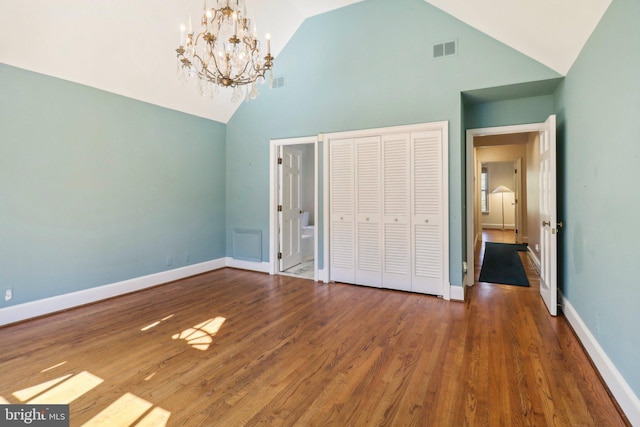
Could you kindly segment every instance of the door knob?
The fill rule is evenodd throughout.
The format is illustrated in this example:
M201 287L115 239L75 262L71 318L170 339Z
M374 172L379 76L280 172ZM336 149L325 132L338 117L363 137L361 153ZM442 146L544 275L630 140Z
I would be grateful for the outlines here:
M549 226L551 225L550 221L542 221L542 225L543 227L545 226Z
M557 224L557 228L559 229L563 228L564 224L563 225L563 221L559 221Z

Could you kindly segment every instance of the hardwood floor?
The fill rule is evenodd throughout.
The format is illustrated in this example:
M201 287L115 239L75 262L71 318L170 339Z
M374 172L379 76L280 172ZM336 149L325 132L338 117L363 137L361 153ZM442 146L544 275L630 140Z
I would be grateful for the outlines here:
M527 263L531 288L476 283L465 302L450 302L429 296L340 284L323 284L303 279L225 269L58 314L0 328L0 402L71 403L71 425L208 426L278 425L317 426L473 426L549 425L560 426L627 425L564 318L549 317L536 289L535 273Z

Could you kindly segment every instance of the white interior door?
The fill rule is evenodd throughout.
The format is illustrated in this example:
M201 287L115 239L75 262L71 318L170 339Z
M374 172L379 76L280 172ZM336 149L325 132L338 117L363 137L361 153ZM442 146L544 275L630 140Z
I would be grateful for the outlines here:
M539 188L540 200L540 235L541 239L540 250L541 255L540 288L541 295L551 315L557 316L557 231L556 178L556 117L552 114L545 123L544 130L540 132L540 165L539 174L540 184Z
M291 146L282 146L282 174L281 197L280 246L281 257L280 260L280 271L284 271L295 265L299 264L302 260L301 243L301 215L302 211L301 194L301 180L302 152Z

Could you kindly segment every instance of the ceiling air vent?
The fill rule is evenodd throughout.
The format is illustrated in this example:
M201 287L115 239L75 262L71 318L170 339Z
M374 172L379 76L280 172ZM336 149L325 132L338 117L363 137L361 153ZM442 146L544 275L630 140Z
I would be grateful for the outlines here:
M274 77L271 83L271 87L272 89L276 89L281 88L285 86L285 77L283 76L277 76L279 77Z
M457 40L454 40L436 44L433 47L433 58L435 59L458 55L457 54Z

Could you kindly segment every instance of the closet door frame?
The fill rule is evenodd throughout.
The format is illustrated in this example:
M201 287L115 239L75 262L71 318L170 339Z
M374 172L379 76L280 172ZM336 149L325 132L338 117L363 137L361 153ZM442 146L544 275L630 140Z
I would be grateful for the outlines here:
M412 133L436 130L442 132L441 162L442 184L442 222L441 226L443 262L442 268L443 280L443 298L449 300L451 296L451 286L449 280L449 217L448 148L449 134L448 121L439 121L412 125L367 129L321 134L319 138L325 148L323 152L323 217L327 224L331 221L330 214L331 210L329 188L330 190L330 159L331 141L335 140L373 136L382 136L401 133ZM331 272L330 248L331 244L329 227L325 227L323 234L323 254L324 264L323 269L327 272Z

